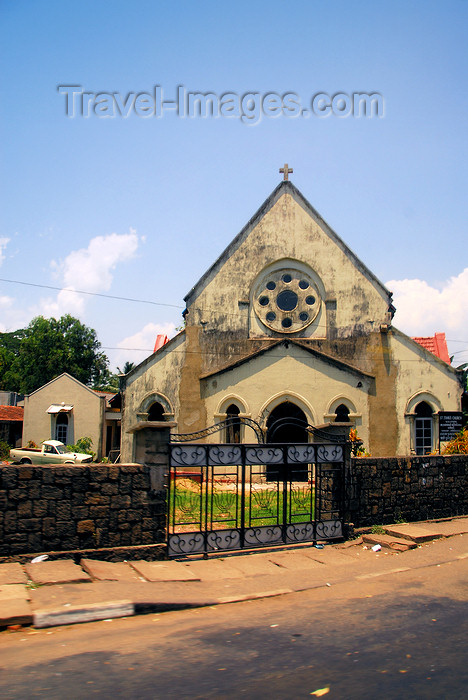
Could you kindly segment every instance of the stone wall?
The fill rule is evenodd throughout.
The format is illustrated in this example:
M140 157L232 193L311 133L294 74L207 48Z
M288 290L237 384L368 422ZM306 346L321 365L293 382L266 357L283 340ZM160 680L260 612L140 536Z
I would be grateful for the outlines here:
M346 521L360 527L378 524L393 523L399 520L412 521L441 518L468 514L468 455L457 455L448 457L434 456L395 458L369 458L352 460L347 480L347 506Z
M0 557L30 552L60 551L151 544L165 542L166 508L162 474L163 467L136 465L96 465L83 466L41 466L21 465L0 467Z
M0 467L0 557L18 556L26 553L142 546L166 542L166 506L165 473L167 469L167 443L154 445L146 429L139 432L145 465L133 464L129 465L41 466L21 465ZM461 455L448 457L369 458L352 460L346 479L346 522L358 527L402 521L414 521L468 514L468 456Z

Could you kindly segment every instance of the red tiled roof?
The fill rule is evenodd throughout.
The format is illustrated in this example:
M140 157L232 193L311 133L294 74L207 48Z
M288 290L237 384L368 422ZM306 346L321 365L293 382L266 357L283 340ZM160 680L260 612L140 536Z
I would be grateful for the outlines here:
M445 333L435 333L434 337L413 337L413 340L426 349L431 352L442 360L450 364L450 360L446 340Z
M23 407L16 406L12 406L0 405L0 421L10 421L8 422L17 421L23 421L23 417L24 411Z
M155 342L154 351L152 352L155 352L165 345L169 340L168 336L164 334L158 334Z

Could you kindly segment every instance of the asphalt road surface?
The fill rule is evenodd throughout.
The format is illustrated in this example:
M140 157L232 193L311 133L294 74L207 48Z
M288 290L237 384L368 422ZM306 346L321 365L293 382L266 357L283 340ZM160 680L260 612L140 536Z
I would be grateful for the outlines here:
M319 697L346 699L466 698L468 694L467 622L468 616L468 559L368 579L360 584L347 584L255 601L43 630L30 629L0 633L0 698L37 698L82 700L95 697L116 699L203 698L248 698L268 700Z

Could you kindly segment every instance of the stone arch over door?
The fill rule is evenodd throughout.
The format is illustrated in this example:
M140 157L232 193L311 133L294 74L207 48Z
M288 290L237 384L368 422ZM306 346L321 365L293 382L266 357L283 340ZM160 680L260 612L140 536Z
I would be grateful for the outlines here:
M431 392L425 391L421 391L416 393L408 400L405 413L405 418L409 421L410 435L410 444L411 452L416 454L423 455L431 452L436 446L438 439L438 426L437 413L443 408L440 402Z
M243 418L252 418L245 401L241 397L236 394L230 394L222 399L214 416L214 423L222 422L231 419L231 424L224 429L223 441L227 443L240 443L244 441L244 426L240 419Z
M293 392L281 392L269 398L261 407L257 421L266 432L267 428L267 421L272 411L279 405L285 402L290 402L299 408L304 413L307 424L316 425L317 423L315 412L310 403L302 396Z
M143 421L162 420L173 420L174 416L174 410L170 401L165 395L160 392L152 392L145 395L145 396L140 404L137 414L138 419Z
M361 424L362 414L358 412L356 407L353 401L343 394L335 397L334 399L330 401L327 411L324 416L324 421L335 422L340 422L340 418L345 422L352 422L357 425Z

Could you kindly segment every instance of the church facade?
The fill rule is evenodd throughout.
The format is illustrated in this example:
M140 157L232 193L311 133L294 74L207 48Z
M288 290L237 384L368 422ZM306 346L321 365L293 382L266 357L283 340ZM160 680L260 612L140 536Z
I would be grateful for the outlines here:
M284 430L274 435L271 429L277 419L290 417L319 428L337 422L354 425L368 452L376 457L427 453L438 446L438 413L460 410L462 389L456 370L393 326L394 309L390 293L319 215L286 176L234 240L186 296L185 329L131 371L123 380L122 461L138 461L136 453L139 432L167 420L175 433L193 433L228 418L243 417L256 420L274 442L303 441L300 434ZM233 426L207 439L217 442L255 442L255 437L247 426L233 420Z

